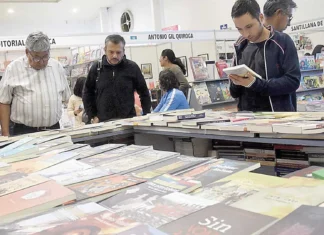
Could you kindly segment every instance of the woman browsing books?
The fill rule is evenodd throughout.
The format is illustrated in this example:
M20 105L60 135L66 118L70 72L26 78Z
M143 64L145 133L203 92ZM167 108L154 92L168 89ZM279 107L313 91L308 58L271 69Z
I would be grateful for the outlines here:
M161 88L165 93L162 98L159 104L154 111L155 112L164 112L174 110L184 109L188 109L189 105L183 92L179 90L179 84L177 79L174 73L170 70L165 70L160 73L159 80L160 86Z
M181 90L187 97L188 90L190 86L187 80L184 75L186 74L186 69L184 64L183 64L179 58L176 58L175 54L171 49L167 49L162 51L160 59L160 65L165 69L167 69L173 72L179 84L179 90Z

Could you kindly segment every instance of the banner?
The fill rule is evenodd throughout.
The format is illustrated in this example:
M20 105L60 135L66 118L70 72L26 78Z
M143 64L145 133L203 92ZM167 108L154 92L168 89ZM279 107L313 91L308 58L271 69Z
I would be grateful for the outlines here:
M324 27L324 19L319 19L321 20L315 20L307 22L301 23L294 25L291 26L291 31L294 32L302 31L312 29L316 29Z
M209 31L171 31L151 32L129 33L125 33L119 34L124 37L127 45L151 45L169 42L181 42L202 41L225 40L233 40L238 38L238 32L229 30L229 31ZM79 47L84 46L93 46L104 45L105 39L110 34L89 34L85 35L81 35L59 36L50 36L50 42L53 48ZM25 48L27 35L23 37L0 37L0 51L21 50Z

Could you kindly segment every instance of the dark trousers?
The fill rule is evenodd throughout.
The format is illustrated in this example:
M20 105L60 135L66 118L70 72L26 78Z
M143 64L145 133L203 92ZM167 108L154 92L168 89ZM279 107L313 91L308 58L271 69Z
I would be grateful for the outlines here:
M54 125L50 127L31 127L21 124L13 123L12 134L15 135L20 135L32 133L43 131L47 130L60 129L60 127L59 122Z

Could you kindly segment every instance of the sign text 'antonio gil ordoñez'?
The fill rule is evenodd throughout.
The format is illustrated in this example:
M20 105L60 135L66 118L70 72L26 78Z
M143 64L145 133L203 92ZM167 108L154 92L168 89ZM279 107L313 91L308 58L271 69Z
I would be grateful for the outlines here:
M149 34L148 36L148 40L178 40L193 39L194 37L193 33L173 33L169 34Z
M12 40L1 40L0 43L1 48L20 47L25 46L25 40L13 39L15 40L10 39ZM55 38L50 38L49 40L51 45L56 44Z

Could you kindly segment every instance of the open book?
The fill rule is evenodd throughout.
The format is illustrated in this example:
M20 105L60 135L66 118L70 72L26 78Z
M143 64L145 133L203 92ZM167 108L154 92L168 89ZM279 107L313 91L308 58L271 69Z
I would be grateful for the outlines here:
M262 77L251 69L244 64L242 65L240 65L228 68L226 68L222 71L224 72L228 75L237 75L242 77L246 77L247 75L247 73L249 73L258 78L262 79Z

